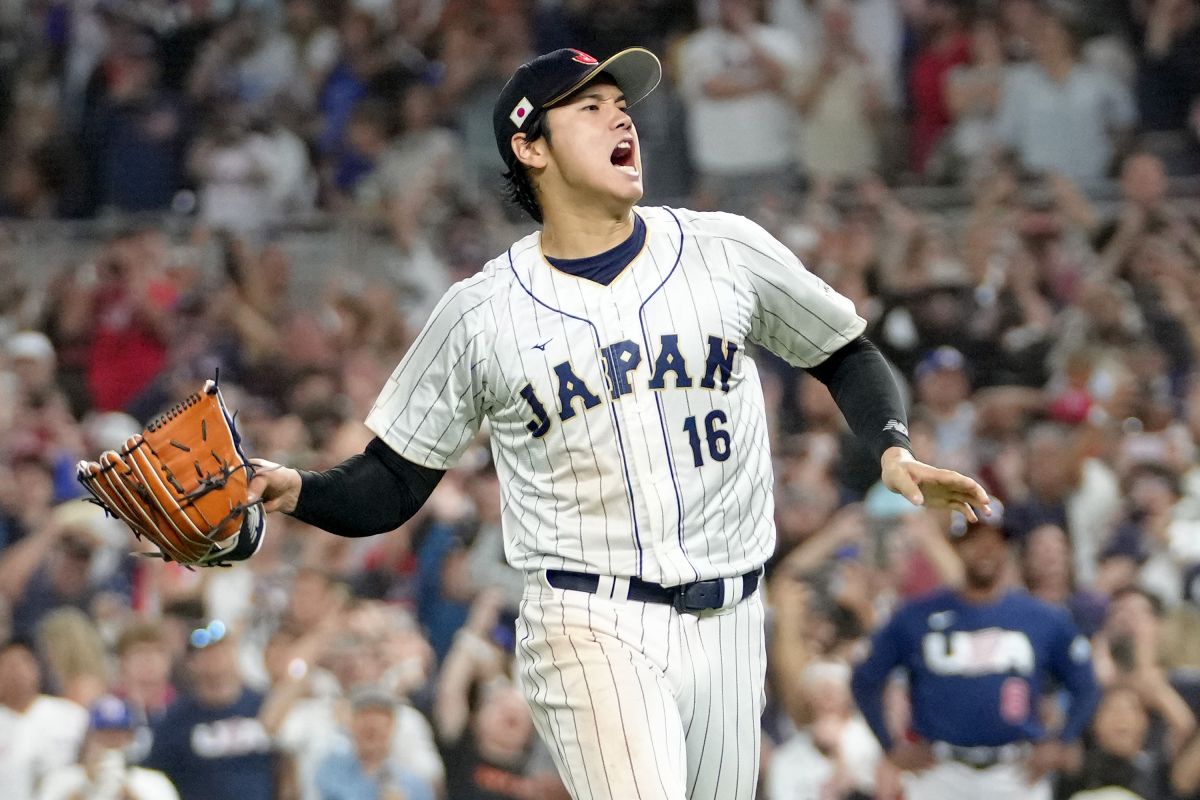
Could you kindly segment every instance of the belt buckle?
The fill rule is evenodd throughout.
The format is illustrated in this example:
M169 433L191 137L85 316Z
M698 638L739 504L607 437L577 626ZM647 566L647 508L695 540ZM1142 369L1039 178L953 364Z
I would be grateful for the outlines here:
M673 605L678 613L693 613L721 608L723 604L724 584L722 580L717 579L687 584L678 587L673 599Z
M999 754L999 748L991 746L976 746L967 748L964 750L964 761L969 765L978 770L988 769L993 766L1000 763Z

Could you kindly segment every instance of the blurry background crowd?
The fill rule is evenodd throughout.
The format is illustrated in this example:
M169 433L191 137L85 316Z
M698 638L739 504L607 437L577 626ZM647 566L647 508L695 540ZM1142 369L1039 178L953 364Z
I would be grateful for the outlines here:
M513 621L522 579L503 564L496 477L482 441L404 529L372 539L346 541L273 517L263 553L237 567L193 572L132 556L129 532L78 498L74 462L115 446L219 369L250 454L318 470L361 450L370 436L360 421L439 294L530 228L501 198L490 112L502 81L531 54L570 44L602 57L628 45L648 45L664 59L665 85L634 111L646 165L648 201L739 211L757 219L856 305L911 395L910 427L918 458L976 475L1004 502L1014 543L1011 582L1069 610L1092 641L1105 698L1058 796L1117 785L1146 800L1196 797L1200 787L1200 367L1200 206L1200 4L1195 0L994 0L254 0L0 0L0 793L6 800L88 798L404 800L565 797L512 680ZM860 643L900 601L961 577L938 516L915 510L877 486L878 466L853 442L824 386L761 354L775 456L779 552L768 568L772 659L761 796L770 799L896 798L899 784L852 705L847 666ZM896 729L906 724L902 690L888 702Z

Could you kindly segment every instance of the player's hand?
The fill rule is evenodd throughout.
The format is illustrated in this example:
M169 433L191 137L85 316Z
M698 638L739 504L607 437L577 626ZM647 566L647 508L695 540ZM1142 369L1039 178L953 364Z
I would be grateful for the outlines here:
M888 489L903 496L915 505L922 505L932 508L946 508L961 512L971 522L978 522L977 508L990 515L987 493L976 481L955 471L933 467L917 460L905 448L891 447L883 455L881 461L882 481Z
M1054 740L1046 740L1036 744L1026 763L1026 776L1030 785L1035 784L1048 774L1062 768L1066 761L1066 747L1062 742Z
M919 773L933 766L936 760L928 742L922 741L917 742L901 741L893 746L887 755L888 760L901 770L910 772Z
M252 458L248 460L255 470L255 474L248 487L248 502L252 504L261 500L267 512L279 511L285 513L290 513L296 509L301 488L301 477L298 471L267 460Z

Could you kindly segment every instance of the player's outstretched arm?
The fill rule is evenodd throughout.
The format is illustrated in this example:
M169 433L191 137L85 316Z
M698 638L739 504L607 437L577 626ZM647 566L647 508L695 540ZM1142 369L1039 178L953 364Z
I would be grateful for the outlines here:
M391 531L403 524L421 507L432 493L444 472L414 463L398 455L379 438L369 442L365 451L324 472L300 471L260 459L250 459L257 471L249 486L251 502L261 498L267 511L283 511L309 524L340 536L357 538Z
M821 363L806 370L826 385L852 430L880 460L883 483L887 488L904 496L915 504L962 511L972 522L977 521L975 509L987 509L988 497L982 487L968 476L922 463L912 456L903 401L891 369L874 344L864 337L859 337L833 353Z
M954 471L935 467L919 461L904 447L894 446L887 449L881 458L882 480L887 488L903 496L915 505L922 505L933 508L946 508L961 512L971 522L978 521L977 510L990 514L987 492L973 479Z

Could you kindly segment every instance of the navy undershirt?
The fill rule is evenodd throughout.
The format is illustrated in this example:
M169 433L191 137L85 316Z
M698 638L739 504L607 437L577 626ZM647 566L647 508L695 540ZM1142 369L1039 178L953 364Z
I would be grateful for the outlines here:
M592 256L575 259L547 258L547 261L557 269L578 277L584 278L603 285L608 285L640 252L646 240L646 225L639 215L634 214L634 229L631 235L623 242L605 252Z

